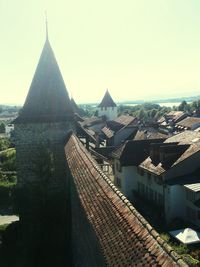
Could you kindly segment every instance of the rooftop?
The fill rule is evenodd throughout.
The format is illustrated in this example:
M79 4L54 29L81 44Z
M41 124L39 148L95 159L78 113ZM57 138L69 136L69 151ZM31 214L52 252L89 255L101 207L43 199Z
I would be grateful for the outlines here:
M194 125L196 124L200 124L200 118L194 117L188 117L178 122L177 125L180 126L188 128L190 128Z
M67 161L81 202L82 207L87 216L88 221L92 226L99 241L102 252L108 266L156 266L187 266L177 254L160 238L158 234L138 212L116 187L112 183L109 178L105 176L89 153L75 136L72 134L65 148Z
M101 102L98 107L116 107L116 105L111 96L109 92L107 91L109 90L107 90Z
M19 123L28 122L55 122L69 120L69 117L73 116L73 112L66 88L58 65L54 54L50 44L48 38L47 38L43 48L42 54L41 54L38 65L35 72L31 85L22 110L19 115L15 122Z
M189 145L187 149L183 152L173 164L173 165L169 167L172 168L177 165L181 162L185 160L194 154L200 151L200 141L199 143L200 138L200 134L199 132L189 131L185 131L183 132L166 139L164 143L173 143L177 142L177 146L180 145ZM143 168L148 170L158 175L159 175L165 172L167 170L160 162L158 165L154 165L150 157L149 157L143 161L140 166Z

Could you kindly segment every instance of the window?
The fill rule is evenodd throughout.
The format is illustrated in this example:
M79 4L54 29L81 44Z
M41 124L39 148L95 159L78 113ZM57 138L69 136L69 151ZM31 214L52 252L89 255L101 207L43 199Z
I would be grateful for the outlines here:
M145 192L145 188L144 184L143 184L139 182L137 184L138 188L138 192L140 196L144 196Z
M159 193L157 193L157 204L160 206L164 205L163 204L163 196Z
M148 200L149 198L149 189L147 185L145 188L145 196Z
M156 190L154 193L154 201L157 205L157 199L158 199Z
M147 175L148 179L151 179L151 173L148 172Z
M198 210L197 213L197 217L200 221L200 210Z
M138 167L137 170L138 174L141 174L139 175L144 176L144 170L142 168Z
M153 191L150 187L149 192L149 198L152 202L153 200Z
M195 192L193 192L193 191L186 188L185 187L186 193L186 199L189 201L194 202L196 198Z
M196 219L196 210L193 209L189 207L186 207L186 214L187 218L191 221L195 221Z
M116 177L116 186L120 188L121 188L121 179L118 177Z
M120 162L116 162L116 170L119 172L123 171L122 170Z

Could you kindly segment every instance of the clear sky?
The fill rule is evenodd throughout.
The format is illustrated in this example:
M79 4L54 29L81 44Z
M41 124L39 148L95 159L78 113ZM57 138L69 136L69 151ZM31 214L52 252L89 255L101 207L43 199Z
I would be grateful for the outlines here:
M0 0L0 26L1 30L0 53L0 103L14 103L23 104L26 96L40 55L45 39L45 9L48 14L49 38L54 51L69 93L72 94L77 103L95 101L100 102L107 87L115 101L121 100L148 99L166 97L174 97L194 95L200 95L200 0L194 0L60 0L43 1L39 0Z

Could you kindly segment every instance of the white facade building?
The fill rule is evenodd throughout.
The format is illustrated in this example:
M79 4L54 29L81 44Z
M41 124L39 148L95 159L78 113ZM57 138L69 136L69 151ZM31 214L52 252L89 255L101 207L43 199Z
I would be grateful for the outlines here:
M110 95L108 91L109 90L107 90L101 102L98 107L98 116L106 116L107 121L108 120L112 120L116 119L118 114L117 113L117 106Z

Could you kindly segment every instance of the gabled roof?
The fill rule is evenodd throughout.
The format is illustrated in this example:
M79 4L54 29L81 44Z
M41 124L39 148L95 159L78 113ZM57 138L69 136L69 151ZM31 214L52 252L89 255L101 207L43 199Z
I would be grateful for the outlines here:
M164 143L172 143L177 142L177 146L182 145L188 145L188 148L184 151L183 152L173 164L170 168L172 168L193 155L196 153L200 152L200 134L199 132L189 131L185 131L183 132L166 139ZM143 161L140 165L141 167L150 171L158 175L159 175L163 173L168 170L161 164L161 161L158 165L154 165L150 157L149 157Z
M137 118L129 115L122 115L120 116L113 121L116 122L124 126L129 125L129 124L135 122L133 121L137 121Z
M81 203L83 211L86 215L89 223L93 228L96 236L99 241L101 252L105 259L107 266L120 266L118 267L130 266L187 266L177 254L160 238L158 234L136 210L121 192L115 187L107 176L105 176L88 152L76 137L72 135L66 145L65 150L67 161L77 193ZM79 238L81 244L81 234Z
M199 124L200 124L200 118L194 117L188 117L178 122L177 125L180 126L188 128L192 128L194 125Z
M135 134L134 140L138 140L155 139L165 139L169 136L166 134L160 133L157 129L146 127L145 129L145 127L142 129L137 131L136 136Z
M107 91L109 90L107 90L101 102L98 107L116 107L116 105L111 96L109 92Z
M112 156L120 160L122 166L137 166L143 161L144 161L149 154L150 152L150 145L153 143L158 143L163 142L163 139L151 139L147 140L134 140L128 141L123 144L118 148L114 151L113 150Z
M28 122L53 122L64 121L68 119L73 116L73 112L66 88L58 65L52 49L48 39L48 37L44 45L42 53L40 57L39 62L34 75L29 91L22 110L19 116L15 122L19 123Z

